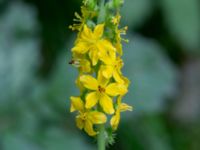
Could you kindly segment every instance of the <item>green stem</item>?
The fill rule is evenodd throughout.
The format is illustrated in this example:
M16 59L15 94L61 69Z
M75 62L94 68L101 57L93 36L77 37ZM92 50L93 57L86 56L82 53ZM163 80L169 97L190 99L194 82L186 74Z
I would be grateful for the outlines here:
M105 19L105 10L104 3L105 5L105 0L100 0L99 4L99 8L100 8L99 14L97 22L98 24L102 23Z
M105 129L104 124L100 125L99 126L99 131L97 139L98 149L99 150L105 150Z
M105 132L105 128L104 124L102 124L98 126L98 130L99 134L98 132L97 140L98 150L105 150L106 145ZM105 20L105 0L99 0L99 6L100 10L99 11L99 15L97 21L98 24L103 23Z

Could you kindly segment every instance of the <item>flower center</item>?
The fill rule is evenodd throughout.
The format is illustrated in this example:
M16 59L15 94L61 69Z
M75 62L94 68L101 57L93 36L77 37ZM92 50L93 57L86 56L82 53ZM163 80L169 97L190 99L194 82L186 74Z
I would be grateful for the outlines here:
M100 93L104 93L105 92L105 88L104 88L100 86L98 86L98 90Z
M84 120L88 119L87 118L87 113L82 113L81 115L81 119Z

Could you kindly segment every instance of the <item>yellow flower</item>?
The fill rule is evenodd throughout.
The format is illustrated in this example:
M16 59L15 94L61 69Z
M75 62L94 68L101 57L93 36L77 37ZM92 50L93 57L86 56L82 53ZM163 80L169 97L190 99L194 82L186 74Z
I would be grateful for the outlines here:
M86 25L85 24L83 30L80 34L76 42L74 47L72 48L72 52L75 52L81 54L85 54L88 52L89 52L89 56L92 62L92 65L96 65L99 59L105 62L110 58L110 53L115 51L115 49L111 43L111 42L107 40L102 38L104 30L104 24L100 24L95 27L94 31L93 31Z
M105 65L102 65L101 68L102 73L104 77L108 79L112 77L114 78L116 82L124 84L122 83L126 82L124 81L122 76L121 69L123 66L123 62L121 58L120 57L116 57L118 58L115 58L111 61Z
M114 116L111 118L110 123L112 127L113 130L116 130L118 127L120 120L120 113L126 111L132 111L132 106L130 106L124 103L121 103L122 97L123 96L119 96L117 100L117 108Z
M119 25L121 18L121 17L119 13L118 12L116 16L112 18L111 22L115 25Z
M80 97L70 97L71 101L71 112L78 111L79 111L79 113L76 118L76 123L78 128L82 130L83 129L89 134L87 135L93 136L97 134L97 132L93 129L93 125L96 124L103 124L105 123L107 119L104 113L96 111L91 111L87 110L84 108L84 104Z
M125 85L117 83L112 83L108 84L109 80L105 79L99 72L98 79L96 79L93 77L89 75L84 75L80 76L80 81L83 85L85 87L90 90L92 90L92 92L88 93L86 96L86 108L89 109L93 107L99 102L100 105L107 114L112 114L114 113L113 102L111 97L109 96L125 95L123 94L127 93L127 88Z

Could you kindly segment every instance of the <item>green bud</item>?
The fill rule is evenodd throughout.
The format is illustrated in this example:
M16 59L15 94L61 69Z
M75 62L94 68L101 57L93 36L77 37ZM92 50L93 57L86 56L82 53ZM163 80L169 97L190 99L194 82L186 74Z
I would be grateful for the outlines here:
M96 0L85 0L83 1L84 5L93 10L96 6L97 2Z
M114 7L117 8L121 7L121 6L124 2L124 0L114 0Z
M109 145L113 145L115 142L116 134L113 134L112 128L107 128L106 131L107 135L106 133L106 144Z
M112 0L114 1L110 1L106 4L107 8L112 9L119 9L122 5L124 2L124 0Z

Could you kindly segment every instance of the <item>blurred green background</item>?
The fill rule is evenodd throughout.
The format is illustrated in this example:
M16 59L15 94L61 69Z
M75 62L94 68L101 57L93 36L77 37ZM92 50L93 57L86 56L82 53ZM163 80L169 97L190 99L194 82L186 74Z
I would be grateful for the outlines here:
M123 70L125 74L132 82L128 95L124 99L125 102L135 107L133 112L123 113L119 129L116 134L116 142L114 146L109 146L108 150L200 150L200 37L200 0L125 0L125 4L122 9L122 27L127 24L130 28L126 37L130 40L129 44L124 44L124 56L125 66ZM0 0L0 150L96 150L95 140L89 137L84 133L79 131L75 126L74 115L69 113L69 96L76 95L78 91L75 86L74 81L77 75L76 70L68 64L71 57L70 50L76 35L67 28L72 22L75 11L80 12L81 0Z

